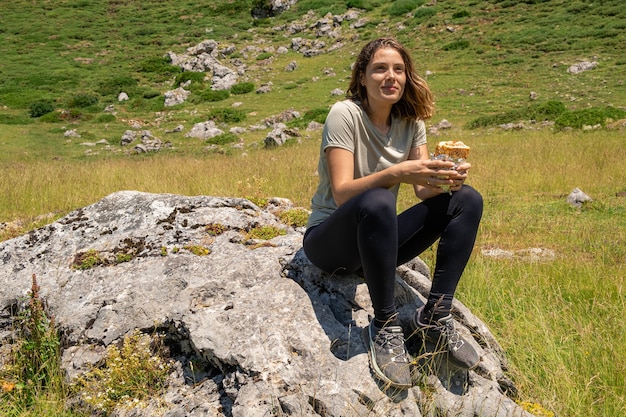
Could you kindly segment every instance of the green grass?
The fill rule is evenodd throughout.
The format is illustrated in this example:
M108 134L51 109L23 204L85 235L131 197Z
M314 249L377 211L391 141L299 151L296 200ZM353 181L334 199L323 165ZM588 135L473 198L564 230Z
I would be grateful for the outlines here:
M457 296L487 323L505 349L511 364L510 374L520 388L520 400L537 403L561 416L613 416L626 415L624 295L626 224L625 178L626 144L622 130L580 131L581 119L621 118L626 104L626 60L622 54L626 38L626 10L620 0L598 2L554 0L547 1L461 0L420 7L421 1L333 0L301 0L281 16L254 23L249 12L253 1L196 2L63 0L41 3L17 0L3 3L0 34L0 222L12 222L0 232L3 240L60 217L69 211L95 202L110 193L125 189L193 195L240 196L261 202L272 196L286 197L306 208L317 184L316 170L320 133L303 131L309 120L321 121L336 99L329 92L336 88L346 89L354 56L365 41L384 34L394 34L412 50L418 71L426 77L436 97L437 113L431 124L447 118L454 126L440 138L462 140L472 146L470 180L484 195L486 206L476 249ZM290 40L272 28L300 19L311 8L319 18L329 11L341 13L351 7L361 7L370 22L358 31L342 23L344 48L308 59L292 51L259 62L260 53L240 54L242 47L251 44L264 47L290 46ZM197 75L184 74L161 58L168 50L178 54L205 39L216 39L221 47L234 45L248 69L230 94L215 98ZM271 150L263 149L263 130L216 138L226 152L211 151L206 142L165 131L214 118L227 133L229 127L254 125L293 107L304 117L289 123L304 134L298 144ZM135 155L119 144L121 136L135 122L173 146L153 155ZM575 129L504 132L494 127L503 115L514 121L543 117L556 120L551 103L559 103L559 116ZM513 251L536 247L552 249L556 260L540 263L484 257L481 250L497 248ZM163 93L188 78L197 84L188 103L164 109ZM40 392L39 401L21 415L54 415L49 404L64 401L60 392ZM564 197L577 186L595 200L579 210L568 206ZM599 67L574 76L566 68L581 60L596 60ZM37 118L31 117L32 103L51 103L55 111ZM415 201L408 187L401 188L400 207L404 209ZM80 143L106 139L112 147L87 148ZM271 81L272 92L258 95L253 90ZM82 138L65 138L64 131L74 128ZM6 413L13 403L0 399L0 413ZM129 102L117 103L120 90L129 93ZM227 147L240 139L245 147L239 152ZM296 59L298 69L285 73L284 67ZM115 117L103 110L113 104ZM432 249L422 256L432 263ZM530 101L531 90L540 98Z

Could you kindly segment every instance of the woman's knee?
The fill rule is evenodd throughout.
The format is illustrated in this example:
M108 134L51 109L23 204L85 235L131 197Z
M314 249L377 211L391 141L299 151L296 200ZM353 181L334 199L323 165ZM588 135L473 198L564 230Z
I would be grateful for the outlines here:
M385 215L392 214L395 219L396 211L396 197L390 190L383 188L376 188L374 189L368 190L359 195L359 207L362 212L368 214Z
M471 186L465 185L459 190L455 193L459 200L458 200L462 206L465 212L470 211L476 213L479 217L482 215L483 205L483 198L481 194Z

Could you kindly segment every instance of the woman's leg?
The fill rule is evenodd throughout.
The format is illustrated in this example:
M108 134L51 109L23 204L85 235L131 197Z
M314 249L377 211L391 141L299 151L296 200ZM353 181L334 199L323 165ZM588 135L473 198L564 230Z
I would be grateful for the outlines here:
M425 310L428 314L435 314L435 319L449 314L453 297L460 279L473 249L482 213L483 203L481 195L471 187L466 185L452 195L444 194L425 201L410 208L398 216L399 243L398 264L406 262L424 251L440 237L431 290Z
M395 273L397 254L398 233L395 196L389 190L380 188L367 191L351 199L338 208L332 215L321 224L309 230L305 236L303 247L308 258L317 266L329 273L353 273L362 267L369 291L375 316L375 325L380 328L396 318L395 297Z

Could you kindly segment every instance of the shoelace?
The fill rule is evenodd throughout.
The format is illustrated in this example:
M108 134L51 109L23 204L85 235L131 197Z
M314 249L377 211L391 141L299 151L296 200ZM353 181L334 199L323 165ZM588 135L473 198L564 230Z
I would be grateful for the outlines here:
M446 335L447 342L451 351L456 351L460 349L465 343L461 336L454 327L453 320L449 319L439 326L442 333Z
M393 355L391 359L394 362L409 363L405 352L404 344L404 340L402 335L389 332L383 329L380 329L374 339L375 342L392 353Z

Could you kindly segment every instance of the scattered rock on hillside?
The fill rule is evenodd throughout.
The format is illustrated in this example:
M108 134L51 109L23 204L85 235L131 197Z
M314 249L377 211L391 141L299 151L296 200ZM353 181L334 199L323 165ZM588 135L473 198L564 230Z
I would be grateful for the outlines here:
M586 203L593 201L591 197L586 194L580 189L577 187L571 191L566 200L568 203L574 207L579 208L583 206Z
M192 137L200 139L208 139L220 135L225 132L217 127L214 121L205 121L207 122L196 123L192 128L184 137Z
M182 87L176 88L178 89L168 91L164 93L165 98L164 105L165 107L169 107L181 104L185 102L189 95L191 91L186 90Z
M314 267L302 252L303 229L286 226L277 216L290 206L272 198L266 208L260 208L245 199L202 196L193 197L126 191L115 193L90 206L76 210L56 222L0 244L0 344L11 344L14 329L11 324L31 287L31 276L35 273L43 296L62 335L63 367L72 378L102 361L106 346L117 343L136 329L148 334L162 333L172 355L173 366L164 395L133 409L114 411L117 416L261 416L265 415L330 416L449 416L531 417L504 393L515 391L515 387L503 373L507 363L498 344L484 324L456 299L452 305L461 330L482 354L482 360L475 371L463 372L447 365L438 354L416 369L416 386L397 393L377 385L371 374L361 332L367 325L372 311L365 282L355 275L331 277ZM423 303L430 284L426 265L417 258L398 269L396 300L403 326L407 327L412 313ZM89 251L108 261L88 267L80 264L81 255ZM259 228L279 232L264 241L248 233Z
M567 72L571 74L577 74L585 71L594 69L598 66L598 62L594 61L585 61L574 64L569 67L568 66Z

